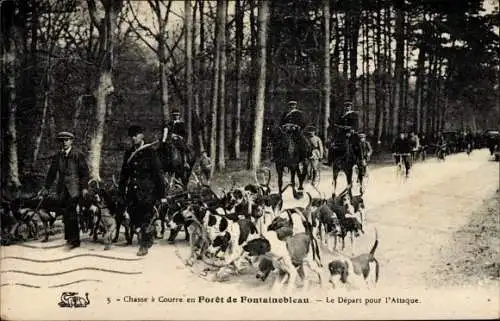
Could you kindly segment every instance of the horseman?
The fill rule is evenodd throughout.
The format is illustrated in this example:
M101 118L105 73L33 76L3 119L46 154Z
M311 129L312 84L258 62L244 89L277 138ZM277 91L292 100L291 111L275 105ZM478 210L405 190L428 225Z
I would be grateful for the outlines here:
M301 159L305 159L309 157L310 152L308 149L309 143L303 132L308 123L305 114L301 110L297 108L297 101L288 101L289 110L283 114L281 121L280 126L283 130L291 135L292 139L297 143L301 157Z
M190 167L188 160L188 156L190 152L188 145L187 147L186 136L187 132L185 124L181 117L180 111L174 109L171 114L172 118L170 122L164 127L162 143L165 144L168 142L173 143L174 146L179 149L182 155L184 165L185 169Z
M341 129L340 141L338 142L345 148L349 146L353 152L353 154L359 162L362 160L360 139L358 133L357 133L359 125L359 117L357 112L353 110L353 106L351 101L346 101L344 104L344 113L341 117L336 127Z

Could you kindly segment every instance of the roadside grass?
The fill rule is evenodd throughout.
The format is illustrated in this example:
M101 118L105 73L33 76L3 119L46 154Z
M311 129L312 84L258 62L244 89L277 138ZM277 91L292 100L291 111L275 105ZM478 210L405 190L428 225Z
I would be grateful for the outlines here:
M479 209L470 215L469 221L459 230L455 232L452 236L451 246L443 251L443 258L440 260L441 264L435 267L429 274L428 278L431 284L439 284L443 286L489 285L498 286L498 281L500 281L500 217L499 213L500 205L500 191L497 191L493 196L485 201Z

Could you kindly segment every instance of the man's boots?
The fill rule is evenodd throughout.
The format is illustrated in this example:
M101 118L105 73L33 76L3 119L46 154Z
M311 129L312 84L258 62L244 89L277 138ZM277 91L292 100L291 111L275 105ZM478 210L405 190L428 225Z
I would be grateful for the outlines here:
M148 248L146 247L141 246L139 249L138 253L137 251L137 256L143 256L147 254L148 254Z

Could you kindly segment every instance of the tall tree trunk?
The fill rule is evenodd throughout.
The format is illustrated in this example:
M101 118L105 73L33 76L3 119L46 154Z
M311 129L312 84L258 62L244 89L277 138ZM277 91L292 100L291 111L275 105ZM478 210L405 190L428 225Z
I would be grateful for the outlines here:
M48 116L48 110L50 102L50 96L52 88L51 62L50 56L47 60L47 67L45 71L44 89L43 100L42 116L39 131L35 139L35 144L33 152L33 158L32 167L36 166L42 141L43 135L46 129L47 120Z
M191 1L185 0L184 5L184 13L185 19L184 23L185 31L184 35L185 45L185 62L186 66L185 71L186 95L186 102L184 110L184 115L186 124L187 136L187 143L192 145L192 123L193 101L193 58L192 54L193 46L192 38L193 34L193 29L192 12Z
M405 124L402 123L402 112L404 101L404 62L404 57L405 39L404 28L405 16L402 1L396 1L397 6L395 7L396 13L395 38L396 42L395 72L394 87L395 88L393 104L392 133L398 133L400 129L404 128Z
M244 33L243 32L244 12L242 6L241 0L236 0L235 7L235 29L236 47L235 53L236 83L235 85L236 89L235 100L236 98L233 123L234 123L234 155L235 159L239 159L241 156L241 120L242 98L242 91L243 87L242 76L242 53Z
M336 103L338 100L339 92L341 92L340 83L340 47L341 40L340 32L340 26L338 10L334 10L335 12L335 23L332 32L335 40L335 44L333 54L334 78L334 91L333 96L331 100L333 103L331 110L332 120L336 115Z
M416 82L414 96L414 116L416 123L416 130L419 132L423 132L422 121L423 120L422 115L422 104L423 78L425 57L425 53L421 44L419 47L419 52L417 60L416 75Z
M201 76L200 59L198 59L198 55L196 43L197 33L197 13L200 12L200 18L202 14L201 5L198 0L196 0L194 5L193 16L192 48L192 56L194 60L193 71L193 78L194 94L193 92L194 100L194 107L192 123L193 131L193 138L195 147L198 154L205 150L202 129L203 126L200 113L200 106L202 97L200 93L202 89L203 77ZM201 35L200 40L201 42Z
M349 90L349 99L352 100L354 105L356 105L355 100L356 102L357 75L358 57L358 49L359 33L360 25L361 3L357 0L353 0L352 3L352 13L348 22L350 25L349 30L350 34L349 39L349 45L350 49L349 58L350 67Z
M221 23L220 55L219 80L219 106L218 143L218 147L217 166L219 170L225 169L225 152L226 146L225 142L226 120L225 116L226 116L225 100L226 96L225 94L226 72L226 21L228 5L228 1L223 1L223 6L222 10Z
M2 67L2 105L6 107L1 108L2 117L1 126L6 126L6 130L2 132L2 173L6 173L2 176L2 186L12 188L18 189L21 185L19 174L19 167L17 145L17 140L16 117L17 112L16 89L16 63L19 58L17 55L17 48L16 39L22 26L15 25L16 21L16 3L10 1L1 4L1 35L3 39L0 43L2 46L2 57L1 61Z
M96 179L100 179L100 166L102 146L104 137L104 131L106 118L107 98L114 90L112 78L113 62L113 55L115 38L117 30L117 22L118 16L124 1L116 0L111 2L105 1L103 3L105 11L105 15L100 24L99 28L101 47L103 54L102 60L99 64L99 72L96 89L94 93L96 100L96 111L94 128L91 137L89 157L89 177ZM96 11L94 10L89 13L94 16L92 17L93 21L99 21L96 15ZM90 5L95 9L95 3ZM93 0L88 0L88 2L93 2Z
M217 0L217 6L215 30L216 39L215 40L215 54L214 69L213 73L214 77L213 85L211 119L210 151L210 155L212 164L216 164L217 158L216 159L217 147L217 116L220 111L218 111L218 107L220 92L220 73L221 49L224 36L224 17L225 5L224 0ZM216 167L212 166L212 173Z
M331 83L330 62L330 21L331 17L330 6L330 0L323 0L324 35L323 54L323 105L324 114L323 123L323 130L322 135L323 141L326 141L328 134L328 128L330 116Z
M343 100L345 101L349 99L349 38L350 32L349 28L350 14L350 9L347 8L344 15L343 28L343 62L342 64L343 68L342 72L343 80Z
M255 120L255 108L250 107L256 105L255 98L257 94L256 88L257 86L258 60L258 48L257 44L258 40L258 28L257 17L255 13L255 9L258 8L258 4L255 3L260 0L249 0L250 12L250 45L251 67L250 75L249 80L249 86L247 104L249 112L249 119ZM252 159L252 149L253 131L247 132L245 138L245 142L248 147L247 162L247 167L251 169Z
M199 51L200 57L199 64L199 68L198 72L200 81L199 80L198 87L199 104L200 112L200 131L201 139L203 143L202 151L205 150L204 146L207 145L208 137L208 131L206 127L208 118L205 111L207 110L205 102L206 93L205 92L206 88L207 74L207 70L205 54L205 26L204 19L205 15L204 8L204 0L198 0L200 16L199 18L200 24L200 30Z
M260 0L260 3L258 15L259 28L258 32L259 54L259 60L258 69L259 73L257 83L257 91L255 112L254 127L252 146L251 169L256 171L260 166L261 158L262 136L264 119L265 97L266 73L266 57L267 35L267 31L269 16L269 4L268 0Z
M381 11L380 0L377 0L377 10L375 11L376 17L375 23L374 40L374 44L373 48L375 59L374 77L375 91L375 120L374 131L377 141L381 141L381 136L383 132L383 119L382 115L383 111L382 103L383 87L383 83L382 79L383 75L383 69L381 55L382 42L381 35Z
M160 91L161 105L163 116L163 120L166 125L170 118L169 102L168 81L168 72L166 48L164 44L163 45L163 40L160 40L158 48L159 54L159 75Z

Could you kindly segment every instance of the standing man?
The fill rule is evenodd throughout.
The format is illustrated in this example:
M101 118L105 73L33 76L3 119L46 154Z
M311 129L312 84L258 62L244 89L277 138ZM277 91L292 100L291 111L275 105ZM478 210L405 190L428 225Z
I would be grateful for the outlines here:
M89 173L88 166L83 153L72 146L74 137L73 133L67 132L61 132L56 136L60 146L60 150L53 158L46 178L45 187L38 193L41 195L46 195L57 176L57 193L60 204L60 209L63 213L64 231L65 239L71 250L80 246L80 235L77 210L77 205L81 197L85 197L88 193L87 189L89 178Z
M134 125L129 127L128 134L132 142L132 147L125 152L120 176L120 180L118 189L130 216L132 228L140 227L139 243L140 247L137 256L145 256L152 245L155 231L152 221L155 202L159 200L166 203L164 196L164 183L161 165L155 150L152 144L145 144L143 130L140 126Z
M413 132L412 132L410 137L412 144L412 161L416 161L418 157L418 153L420 149L420 140L418 136Z
M186 139L187 131L185 124L181 117L180 111L174 109L171 114L172 119L167 125L164 131L162 142L165 143L167 140L169 132L173 143L181 152L183 156L184 167L189 168L188 156L190 152Z
M312 171L311 176L311 184L316 187L319 182L319 178L320 170L319 165L324 156L324 151L323 144L321 140L315 133L316 130L314 126L308 126L305 131L308 136L310 146L312 150L310 158L311 170Z
M370 161L371 156L373 153L373 149L370 143L366 138L366 134L362 133L359 134L361 147L362 155L362 167L366 167L368 162Z

